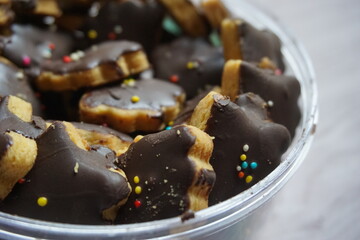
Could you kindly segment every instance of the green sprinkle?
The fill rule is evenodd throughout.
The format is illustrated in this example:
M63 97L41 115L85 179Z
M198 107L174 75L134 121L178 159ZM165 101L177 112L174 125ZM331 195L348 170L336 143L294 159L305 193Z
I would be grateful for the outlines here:
M162 24L163 28L168 32L176 36L178 36L182 34L182 31L178 24L169 16L166 16L163 21Z

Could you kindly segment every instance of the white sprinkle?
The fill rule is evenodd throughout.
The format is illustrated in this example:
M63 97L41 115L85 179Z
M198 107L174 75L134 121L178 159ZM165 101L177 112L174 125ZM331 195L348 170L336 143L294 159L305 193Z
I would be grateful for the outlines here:
M215 136L213 136L209 137L213 140L215 139Z
M267 104L269 107L273 107L274 105L273 101L269 100L267 103Z
M249 150L249 145L247 144L246 143L243 147L243 151L246 152Z
M81 58L85 56L85 53L83 51L80 50L76 51L76 52L80 59Z
M169 181L166 179L164 179L164 183L167 183Z
M54 24L55 22L55 18L51 16L48 16L44 18L43 21L45 24L50 25Z
M45 58L51 58L52 56L52 55L51 51L50 51L46 49L46 51L45 49L42 53L42 56Z
M17 72L16 74L16 78L20 80L23 79L24 79L24 73L22 72Z
M241 166L238 165L236 168L237 171L241 171L242 167L241 169Z
M79 55L75 52L76 53L72 53L70 56L70 58L74 61L78 61L80 59Z
M79 164L77 161L74 167L74 173L78 173L79 168Z
M177 132L177 135L181 136L179 135L181 134L180 130L177 130L176 134Z
M120 34L123 30L121 26L120 25L116 25L114 28L114 32L117 34Z

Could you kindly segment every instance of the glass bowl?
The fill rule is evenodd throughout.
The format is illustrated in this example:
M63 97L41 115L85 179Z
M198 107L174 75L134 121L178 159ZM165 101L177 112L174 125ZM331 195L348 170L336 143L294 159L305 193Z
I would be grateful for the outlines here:
M259 211L262 211L261 207L278 192L295 172L305 157L312 142L317 122L317 92L313 67L308 55L301 44L290 34L283 25L276 20L245 1L229 0L223 0L233 14L246 20L259 28L265 28L269 29L279 36L283 44L282 51L287 64L287 74L294 74L300 81L302 92L299 102L302 110L302 118L295 137L288 151L284 154L282 162L272 173L249 189L221 203L195 213L195 218L182 222L179 217L143 223L107 226L95 226L64 224L40 221L8 214L0 212L0 239L28 239L32 238L63 239L145 239L153 238L162 239L243 239L248 238Z

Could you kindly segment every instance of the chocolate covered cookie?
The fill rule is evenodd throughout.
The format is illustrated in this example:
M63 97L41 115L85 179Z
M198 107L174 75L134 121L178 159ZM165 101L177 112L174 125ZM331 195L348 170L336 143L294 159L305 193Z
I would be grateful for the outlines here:
M234 101L240 93L252 92L261 96L268 104L271 119L275 122L283 125L287 127L293 137L296 129L301 117L300 109L298 105L298 101L301 89L299 83L295 77L283 75L268 69L261 69L254 65L244 61L238 60L231 60L226 63L222 80L222 94L230 97Z
M278 166L281 160L281 156L286 150L290 143L290 135L286 128L282 125L271 122L267 115L266 104L262 99L251 93L240 95L236 105L228 98L218 94L211 92L198 104L190 120L189 124L200 128L214 138L214 149L210 161L216 173L216 183L209 197L209 205L213 205L234 196L250 187L265 177Z
M124 204L131 190L124 173L113 164L116 158L115 153L106 147L100 146L86 146L71 124L62 122L54 122L42 136L37 139L38 153L33 168L25 177L23 182L17 184L11 193L0 205L1 211L21 216L56 222L79 224L106 224L114 220L119 207Z
M219 85L221 81L221 75L223 71L224 61L221 48L214 47L209 43L203 39L199 38L192 38L182 37L170 43L161 45L154 50L152 57L155 73L155 77L169 81L177 84L185 90L188 99L192 98L198 94L207 85Z
M215 174L209 162L213 146L211 138L205 133L194 127L190 126L182 125L169 130L165 130L161 132L147 135L131 145L128 151L119 157L119 166L125 171L133 190L126 204L120 209L116 223L129 223L150 221L179 216L189 211L196 211L208 207L208 197L215 180Z
M234 59L238 59L257 64L263 62L262 65L267 68L272 68L275 70L277 68L284 72L285 66L282 57L280 39L273 33L268 30L259 30L257 29L249 23L239 19L226 19L222 21L221 34L224 50L224 56L226 60Z
M67 90L75 90L83 87L96 86L115 81L118 81L130 75L137 74L149 68L150 67L146 56L142 48L138 43L127 41L114 41L110 42L105 42L94 46L84 52L78 52L73 55L67 56L57 60L44 62L41 66L41 72L36 81L38 88L45 91L46 90L60 91Z
M184 91L176 85L155 79L148 79L136 80L131 79L124 82L125 83L90 91L82 96L80 103L80 117L82 121L101 124L105 123L110 127L126 133L137 131L142 131L151 132L163 129L168 122L173 121L179 112L185 99Z

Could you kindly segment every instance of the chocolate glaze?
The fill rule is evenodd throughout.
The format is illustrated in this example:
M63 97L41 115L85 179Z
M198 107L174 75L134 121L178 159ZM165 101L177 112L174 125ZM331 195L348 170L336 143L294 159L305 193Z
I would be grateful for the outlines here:
M292 137L294 136L296 128L301 118L301 113L297 102L300 95L300 85L296 78L292 76L279 75L275 75L273 71L270 70L257 68L256 66L246 62L242 62L240 69L241 84L242 92L253 92L259 95L267 102L272 101L274 105L269 108L270 116L273 121L287 127Z
M66 63L61 59L47 61L43 62L41 67L43 71L47 71L59 74L63 74L80 71L88 70L97 67L102 64L109 64L113 65L118 71L120 75L123 75L122 70L117 66L116 62L119 57L127 53L141 51L142 49L141 45L137 43L123 40L125 41L112 41L104 42L98 45L94 46L90 48L84 52L84 56L77 61L73 61Z
M132 41L139 42L148 53L155 45L159 40L162 20L165 12L163 7L154 0L127 0L125 1L107 1L99 10L97 15L88 17L82 29L82 30L86 36L89 30L95 30L97 33L97 37L93 39L86 37L85 39L91 44L97 43L108 40L121 39L126 39Z
M13 144L11 136L7 135L4 133L0 133L0 161L1 161L3 157L4 157L8 150L12 145Z
M284 126L272 122L267 118L263 108L264 102L259 106L257 96L250 94L240 95L238 102L239 106L229 100L218 95L213 96L215 101L211 109L211 116L207 122L207 127L205 130L210 136L214 136L214 150L210 161L216 173L216 183L209 197L209 205L213 205L217 203L225 200L247 189L268 175L280 162L281 156L286 150L290 143L290 135ZM239 178L238 173L237 166L241 166L243 162L239 159L242 154L247 154L247 168L243 167L244 178ZM250 183L246 183L245 178L250 175L254 178ZM252 162L256 162L257 166L254 170L249 166ZM246 152L242 149L246 143L250 149Z
M273 33L267 30L259 30L255 28L250 24L246 22L244 22L238 26L238 33L239 31L241 41L240 41L243 60L250 62L254 62L258 63L263 57L267 57L274 62L277 67L283 71L284 71L285 67L282 57L281 50L281 43L279 38Z
M199 38L194 39L190 38L182 37L169 44L165 44L161 45L155 49L152 56L155 72L155 77L169 81L174 74L179 78L177 84L184 88L187 95L188 99L192 98L197 95L199 91L207 85L220 85L224 62L222 49L214 47L203 39ZM198 66L189 70L188 65L189 62L195 62Z
M187 192L193 181L195 172L195 168L194 164L188 157L188 152L195 142L195 138L189 131L186 126L177 126L170 130L166 130L158 133L147 135L137 142L132 144L126 153L119 157L119 165L125 172L133 189L133 191L125 205L120 209L116 223L127 223L142 222L161 219L178 216L186 212L189 208L189 201ZM214 172L209 171L205 171L204 179L210 184L214 184L215 176ZM133 192L138 185L143 189L139 195ZM134 204L136 200L140 201L141 206L135 208ZM140 181L136 184L133 180L136 175Z
M41 106L39 101L36 97L28 82L27 77L23 74L21 70L14 66L0 61L0 96L13 95L18 97L32 104L33 110L34 115L42 115Z
M117 168L112 163L115 158L115 154L110 150L100 146L93 147L90 151L86 151L79 148L71 141L65 129L65 126L60 122L56 122L37 140L38 150L38 155L36 159L35 164L31 171L25 176L26 182L22 184L17 184L13 190L3 202L0 207L2 211L13 214L42 220L78 224L108 224L102 217L102 211L116 204L121 200L126 198L130 191L126 179L122 176L109 170L110 167ZM46 197L48 201L47 205L43 207L37 206L37 199L40 197ZM76 163L79 167L77 173L74 170Z
M46 127L45 122L39 117L33 117L33 121L31 122L25 122L23 121L11 112L9 111L8 107L9 97L7 96L0 99L0 133L3 133L9 131L13 131L21 134L27 137L34 138L36 138L43 133Z
M96 107L102 104L112 107L128 110L138 109L139 110L151 110L155 111L152 117L162 117L163 113L162 109L165 107L175 106L177 101L176 98L183 94L183 90L179 86L156 79L144 79L140 80L137 80L134 87L122 84L118 84L111 87L106 87L91 91L84 95L81 100L84 104L90 107ZM134 103L130 100L132 96L137 96L141 99L138 102Z
M55 49L51 53L51 59L58 59L70 53L73 45L71 38L63 33L39 28L31 25L25 25L13 24L11 28L12 32L12 35L8 37L0 37L0 50L4 56L20 67L37 67L45 60L44 53L50 51L49 44L55 44ZM23 59L24 55L30 57L31 61L30 65L23 64Z

